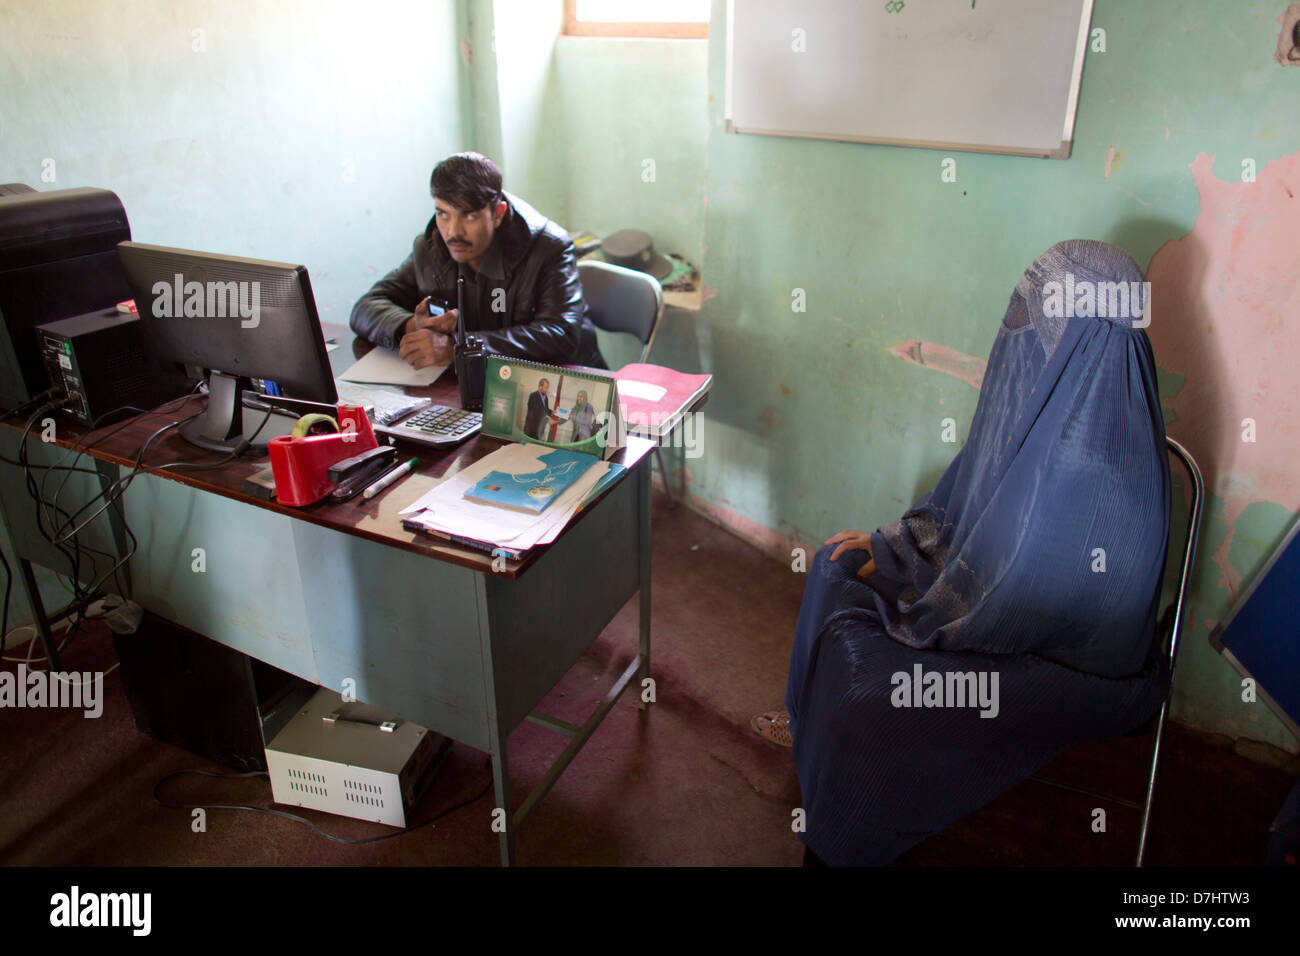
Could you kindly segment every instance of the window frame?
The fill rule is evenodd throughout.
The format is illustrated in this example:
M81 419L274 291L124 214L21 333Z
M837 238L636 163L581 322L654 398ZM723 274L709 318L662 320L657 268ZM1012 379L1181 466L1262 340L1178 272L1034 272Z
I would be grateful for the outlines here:
M660 22L582 21L577 19L577 0L565 0L563 35L575 36L692 39L708 39L709 22L674 21Z

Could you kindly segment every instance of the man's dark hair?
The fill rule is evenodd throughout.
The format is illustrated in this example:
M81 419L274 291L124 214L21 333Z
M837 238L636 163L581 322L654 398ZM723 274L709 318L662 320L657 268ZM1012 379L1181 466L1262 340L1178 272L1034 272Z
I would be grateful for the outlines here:
M549 380L546 378L541 378L538 383L539 389L542 384L549 384Z
M490 158L475 152L461 152L447 157L435 166L431 179L431 190L434 197L443 199L462 212L472 212L494 204L502 198L502 172Z

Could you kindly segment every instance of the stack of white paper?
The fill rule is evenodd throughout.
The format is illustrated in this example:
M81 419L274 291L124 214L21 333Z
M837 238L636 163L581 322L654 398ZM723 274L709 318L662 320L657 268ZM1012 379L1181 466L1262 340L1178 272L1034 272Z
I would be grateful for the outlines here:
M475 501L463 496L493 470L513 474L529 474L546 467L541 458L555 449L545 446L523 443L507 445L445 480L401 512L408 520L436 533L459 536L521 552L538 545L551 543L577 511L587 495L610 468L609 462L598 460L539 515Z
M395 350L374 347L351 366L339 377L346 381L361 383L388 384L419 387L432 385L447 367L434 365L414 370Z

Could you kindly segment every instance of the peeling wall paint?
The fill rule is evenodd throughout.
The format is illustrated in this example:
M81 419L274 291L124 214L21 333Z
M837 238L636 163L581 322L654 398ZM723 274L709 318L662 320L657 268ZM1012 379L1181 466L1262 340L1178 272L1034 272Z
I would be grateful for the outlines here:
M1300 447L1300 391L1296 384L1300 357L1300 227L1300 152L1276 159L1258 171L1254 182L1226 181L1214 176L1215 157L1200 153L1189 167L1200 197L1200 213L1190 233L1161 247L1151 261L1147 274L1157 294L1149 333L1161 365L1184 377L1184 385L1165 400L1174 415L1167 429L1197 457L1210 491L1222 500L1222 512L1213 517L1227 528L1211 557L1221 573L1219 583L1234 600L1241 588L1242 572L1229 561L1233 527L1248 504L1275 501L1293 512L1300 509L1300 479L1295 451Z
M1292 3L1288 9L1278 17L1278 22L1282 25L1278 35L1277 45L1274 56L1275 61L1284 66L1300 66L1300 42L1297 41L1296 28L1300 20L1300 3Z
M1123 149L1117 150L1113 145L1108 148L1105 162L1103 178L1109 179L1112 173L1118 173L1122 168L1126 154ZM1168 136L1168 130L1166 127L1166 139Z
M965 382L978 390L982 387L982 381L987 365L986 360L956 351L947 347L917 340L911 340L889 350L891 354L917 365L939 371Z

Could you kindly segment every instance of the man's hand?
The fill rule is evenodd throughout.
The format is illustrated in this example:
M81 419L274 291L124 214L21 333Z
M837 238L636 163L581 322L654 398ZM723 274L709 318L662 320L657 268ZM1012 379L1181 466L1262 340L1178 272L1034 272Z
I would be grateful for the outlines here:
M830 561L836 561L840 555L847 551L856 550L864 550L869 555L868 560L857 573L858 578L865 579L876 570L871 548L870 533L845 530L831 537L823 543L827 545L834 543L838 545L830 557Z
M430 314L429 307L430 300L427 296L417 306L414 314L406 323L403 330L404 336L422 330L427 329L446 334L453 334L456 328L458 311L453 309L436 316Z
M453 362L454 339L429 327L406 333L400 342L399 355L413 367L419 369L434 365L450 366Z

